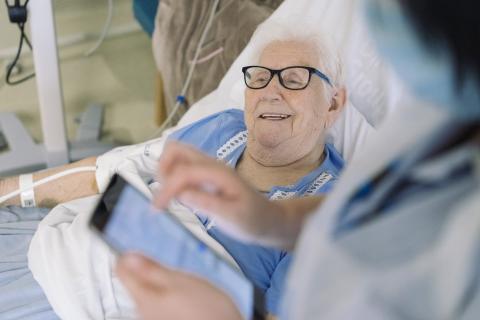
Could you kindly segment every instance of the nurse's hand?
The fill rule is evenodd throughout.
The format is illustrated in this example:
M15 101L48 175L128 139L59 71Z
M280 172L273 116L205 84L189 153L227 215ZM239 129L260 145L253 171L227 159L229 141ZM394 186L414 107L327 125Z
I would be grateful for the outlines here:
M216 223L225 231L239 240L259 242L267 230L275 226L275 220L282 208L276 203L269 201L246 183L234 170L187 145L176 142L172 142L166 145L159 163L159 178L163 186L158 193L154 201L156 206L161 208L166 207L172 198L177 198L183 203L215 219Z
M206 281L187 274L170 270L142 256L134 254L127 254L120 258L117 267L117 274L130 293L136 303L137 309L142 319L168 319L189 320L193 319L206 320L242 319L241 315L229 297Z
M165 209L171 199L176 198L185 204L215 219L216 224L231 236L246 242L253 242L265 245L281 247L288 250L293 248L306 216L323 200L318 197L307 197L282 201L270 201L257 192L232 169L221 162L217 161L187 145L176 142L172 142L166 145L159 163L159 178L163 186L159 191L154 200L157 207Z

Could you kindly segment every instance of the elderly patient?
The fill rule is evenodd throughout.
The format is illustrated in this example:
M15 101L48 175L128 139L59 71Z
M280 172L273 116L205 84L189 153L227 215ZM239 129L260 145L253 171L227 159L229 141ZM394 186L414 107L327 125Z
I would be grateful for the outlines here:
M329 191L343 166L343 159L331 144L325 143L326 131L337 119L344 107L346 93L341 84L341 67L336 56L325 42L317 36L292 34L287 30L279 30L275 37L262 35L261 30L256 36L264 39L256 62L242 69L246 86L245 93L245 111L231 109L210 116L170 134L169 139L189 144L224 162L257 190L272 200L323 194ZM197 212L198 217L206 227L208 234L224 246L248 278L265 293L267 312L276 315L286 273L290 260L290 253L266 247L244 244L229 237L216 227L215 223ZM35 189L37 203L44 206L96 193L98 189L94 173L81 173L74 176L62 178L46 186L41 186ZM2 194L17 187L17 178L4 180ZM33 180L42 178L62 169L55 169L36 173ZM96 163L95 157L68 166L75 166Z

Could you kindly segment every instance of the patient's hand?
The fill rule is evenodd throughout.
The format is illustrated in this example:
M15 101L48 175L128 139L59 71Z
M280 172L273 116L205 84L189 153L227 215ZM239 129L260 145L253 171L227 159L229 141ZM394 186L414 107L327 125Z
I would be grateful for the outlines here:
M120 258L117 268L118 275L129 291L136 303L138 310L142 319L176 319L180 320L203 319L213 320L218 319L243 319L233 302L222 292L205 281L191 275L171 270L159 265L152 261L139 255L128 254Z

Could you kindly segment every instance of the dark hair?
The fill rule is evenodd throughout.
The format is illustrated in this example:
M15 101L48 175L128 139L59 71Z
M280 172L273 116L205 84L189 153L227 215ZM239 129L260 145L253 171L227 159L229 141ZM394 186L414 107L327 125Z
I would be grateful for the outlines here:
M439 45L445 45L450 49L456 73L458 84L461 85L467 73L472 71L480 86L480 1L476 0L399 0L424 40L431 48L438 48Z

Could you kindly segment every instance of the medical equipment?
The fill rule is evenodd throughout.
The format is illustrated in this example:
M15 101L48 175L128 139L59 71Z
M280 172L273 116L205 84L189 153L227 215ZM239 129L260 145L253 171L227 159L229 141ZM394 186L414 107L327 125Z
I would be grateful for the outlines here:
M87 166L85 167L79 167L70 169L60 172L39 180L35 182L30 186L24 187L25 188L20 188L1 197L0 198L0 204L10 199L19 195L24 192L34 188L65 176L76 173L85 172L92 172L96 171L96 166Z
M0 125L11 150L0 156L0 162L1 174L12 174L65 164L72 160L76 160L90 156L100 154L111 149L113 145L100 143L98 139L102 122L103 106L95 105L88 107L83 117L86 122L79 125L85 126L90 130L95 127L88 139L77 138L77 140L69 143L67 140L65 124L63 94L61 83L53 11L52 0L34 1L28 3L32 41L32 45L35 49L33 53L43 137L43 145L36 144L14 114L0 114Z
M6 83L10 85L14 85L22 83L34 77L34 73L23 77L23 78L12 81L10 78L16 69L19 58L21 54L24 41L28 46L32 50L31 44L24 30L24 27L27 20L27 6L29 0L27 0L22 6L19 0L15 0L14 4L12 5L9 4L8 0L5 0L5 3L8 9L8 13L10 22L16 23L20 31L20 41L17 52L15 56L13 61L7 67L6 79Z
M149 139L155 138L160 136L160 135L171 122L174 117L177 113L180 107L186 104L186 99L185 97L191 81L197 63L199 59L199 55L209 30L215 17L215 14L219 4L220 0L215 0L211 11L205 27L202 33L198 44L196 48L194 57L191 64L188 74L182 89L180 93L177 97L176 102L174 107L167 118L158 130L157 129Z

